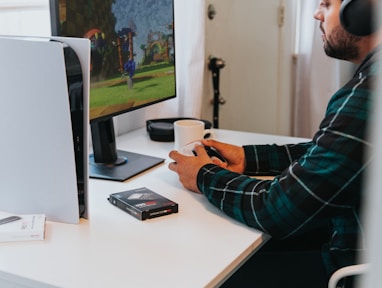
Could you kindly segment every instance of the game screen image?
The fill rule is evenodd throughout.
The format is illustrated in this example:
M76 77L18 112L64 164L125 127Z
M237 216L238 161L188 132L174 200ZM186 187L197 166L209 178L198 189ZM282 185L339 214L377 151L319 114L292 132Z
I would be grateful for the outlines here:
M138 107L161 101L165 99L175 97L175 68L173 6L172 0L82 0L59 0L60 26L60 36L88 38L91 42L91 59L90 112L90 119L100 119L104 116L117 115L125 111L134 109Z

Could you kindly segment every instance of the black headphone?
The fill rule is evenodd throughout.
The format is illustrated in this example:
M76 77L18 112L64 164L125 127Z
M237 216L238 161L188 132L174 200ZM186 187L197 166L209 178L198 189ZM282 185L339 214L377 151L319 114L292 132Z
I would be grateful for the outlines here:
M374 22L374 14L373 16L376 1L370 0L343 0L340 10L340 19L341 23L345 30L354 35L359 36L365 36L371 34L376 31L377 28Z

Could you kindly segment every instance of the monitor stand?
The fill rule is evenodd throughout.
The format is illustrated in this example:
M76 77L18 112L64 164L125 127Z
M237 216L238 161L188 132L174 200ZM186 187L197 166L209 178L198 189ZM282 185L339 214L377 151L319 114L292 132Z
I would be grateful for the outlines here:
M94 154L90 155L89 160L89 176L93 178L118 181L124 181L157 165L163 163L165 159L141 154L119 150L116 149L116 144L114 130L113 119L110 118L105 120L91 122L91 128Z

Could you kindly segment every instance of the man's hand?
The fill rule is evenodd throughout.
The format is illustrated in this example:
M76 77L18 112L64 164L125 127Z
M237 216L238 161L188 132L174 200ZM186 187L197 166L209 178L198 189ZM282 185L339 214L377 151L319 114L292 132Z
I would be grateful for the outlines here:
M215 161L213 162L223 168L227 169L233 172L242 173L245 171L246 164L245 157L244 149L242 147L224 143L214 140L209 139L205 140L202 140L202 145L209 146L214 148L225 158L227 162L216 163Z
M170 151L169 157L175 161L169 164L169 169L175 172L179 175L179 179L185 188L190 190L194 192L200 193L200 192L197 186L197 176L200 169L205 165L209 163L213 163L212 159L207 155L207 153L202 145L196 145L194 149L197 155L195 156L185 156L181 154L176 151Z

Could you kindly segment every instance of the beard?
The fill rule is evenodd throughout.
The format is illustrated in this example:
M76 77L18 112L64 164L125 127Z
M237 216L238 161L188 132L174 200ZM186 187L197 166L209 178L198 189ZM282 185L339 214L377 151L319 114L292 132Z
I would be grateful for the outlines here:
M359 52L357 44L360 41L361 37L355 36L349 33L342 28L342 26L337 26L333 31L332 36L326 39L324 43L324 50L327 56L338 59L343 60L350 61L359 58Z

